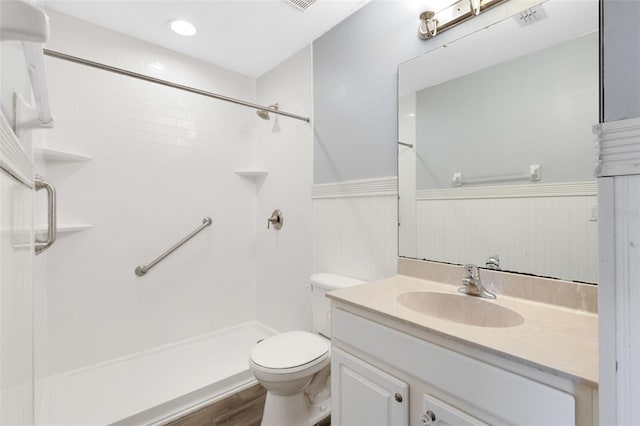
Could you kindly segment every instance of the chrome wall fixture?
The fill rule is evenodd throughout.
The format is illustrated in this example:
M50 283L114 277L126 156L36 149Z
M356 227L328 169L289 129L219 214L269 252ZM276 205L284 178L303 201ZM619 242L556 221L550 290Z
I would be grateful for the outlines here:
M267 228L269 229L272 224L274 228L274 229L278 230L282 228L284 221L284 217L282 212L278 209L277 209L275 210L274 210L269 218L267 218Z
M47 237L44 241L36 238L34 245L35 253L36 255L40 254L49 248L55 242L57 234L56 194L56 191L53 185L52 185L40 176L35 176L35 187L36 191L43 189L47 191L48 208L47 217Z
M268 110L268 112L307 122L310 123L310 118L294 114L281 110L263 106L249 102L206 91L191 87L152 77L142 74L85 59L55 51L48 49L44 49L44 55L99 69L153 83L185 91L228 102L262 111Z
M138 266L135 270L135 274L138 276L143 276L152 268L183 245L188 241L207 227L212 224L212 219L209 217L205 217L203 220L203 224L196 229L165 252L153 261L147 265L142 265Z
M418 29L418 35L420 39L425 40L434 37L438 34L479 14L491 8L507 1L508 0L459 0L450 6L440 11L427 10L422 12L419 17L420 21Z
M500 260L499 256L496 254L491 256L486 260L485 265L486 269L495 270L500 270Z
M279 105L280 104L276 103L275 104L269 105L268 110L266 109L257 110L256 113L259 117L265 120L270 120L270 112L277 112L279 109Z

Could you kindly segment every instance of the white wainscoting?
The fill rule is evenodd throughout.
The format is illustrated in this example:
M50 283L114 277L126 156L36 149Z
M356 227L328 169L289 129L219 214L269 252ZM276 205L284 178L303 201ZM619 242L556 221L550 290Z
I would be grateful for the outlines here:
M496 254L500 255L502 269L534 273L540 275L589 282L597 282L597 223L594 216L597 206L596 185L594 181L562 184L523 185L418 191L416 207L417 225L417 257L457 263L464 262L483 264L488 256Z
M397 271L397 177L387 177L376 179L371 179L338 183L313 185L313 226L314 272L329 272L353 277L365 280L373 280L395 275Z
M596 172L599 178L600 213L602 219L600 223L600 282L598 295L600 340L599 345L600 368L599 372L600 424L640 425L640 362L640 316L637 308L640 302L640 117L595 125L594 130L598 138L599 152L599 163Z

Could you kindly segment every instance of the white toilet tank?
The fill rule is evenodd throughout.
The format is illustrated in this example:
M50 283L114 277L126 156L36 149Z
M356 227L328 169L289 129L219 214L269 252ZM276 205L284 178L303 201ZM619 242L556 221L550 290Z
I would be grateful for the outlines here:
M342 288L349 287L365 283L364 281L344 276L327 273L317 273L310 276L311 292L311 301L313 317L313 331L319 333L327 338L331 338L331 321L330 300L325 296L328 292Z

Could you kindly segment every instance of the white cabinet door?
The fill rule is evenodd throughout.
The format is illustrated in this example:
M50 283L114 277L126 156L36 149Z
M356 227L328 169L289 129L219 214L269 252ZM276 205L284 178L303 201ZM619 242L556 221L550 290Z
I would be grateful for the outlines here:
M403 426L408 425L408 388L407 384L359 359L354 357L335 347L332 352L332 425L341 426Z
M420 423L431 426L488 426L487 424L430 395L426 394L423 396L424 402L424 413Z

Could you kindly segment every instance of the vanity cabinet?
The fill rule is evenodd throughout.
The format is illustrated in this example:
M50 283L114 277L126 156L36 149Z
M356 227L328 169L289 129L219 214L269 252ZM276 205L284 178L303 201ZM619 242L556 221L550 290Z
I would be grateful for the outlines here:
M332 372L332 424L343 426L376 425L518 425L593 425L595 421L595 390L570 378L510 359L508 355L492 353L439 334L416 328L391 318L333 300L332 310L333 339Z

